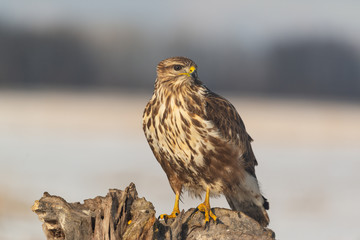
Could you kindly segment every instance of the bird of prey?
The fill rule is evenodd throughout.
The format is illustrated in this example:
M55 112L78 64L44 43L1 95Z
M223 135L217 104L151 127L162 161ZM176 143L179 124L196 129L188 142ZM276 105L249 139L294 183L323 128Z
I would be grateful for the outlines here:
M263 226L268 226L269 218L266 211L269 207L268 201L261 194L255 172L256 160L251 145L252 139L247 132L243 122L233 105L227 100L208 89L198 78L197 65L190 59L183 57L173 57L161 61L157 67L157 76L153 94L144 111L143 118L143 129L151 149L167 176L171 187L176 195L174 208L171 214L160 214L161 219L175 218L180 212L179 207L179 201L182 190L187 190L191 196L200 197L205 192L205 201L197 207L197 211L205 212L205 226L209 224L210 219L218 221L210 206L209 197L224 194L232 210L241 211L256 220Z

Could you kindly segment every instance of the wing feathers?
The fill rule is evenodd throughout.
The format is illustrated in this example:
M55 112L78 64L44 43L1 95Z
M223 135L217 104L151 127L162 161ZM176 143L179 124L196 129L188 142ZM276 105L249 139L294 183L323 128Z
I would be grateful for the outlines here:
M206 118L214 123L218 130L225 139L232 142L241 148L242 155L241 158L243 162L245 170L251 174L251 175L255 176L255 167L257 164L257 162L251 147L251 141L253 141L249 134L246 131L245 126L241 118L233 105L229 101L222 97L214 93L207 89L206 100Z

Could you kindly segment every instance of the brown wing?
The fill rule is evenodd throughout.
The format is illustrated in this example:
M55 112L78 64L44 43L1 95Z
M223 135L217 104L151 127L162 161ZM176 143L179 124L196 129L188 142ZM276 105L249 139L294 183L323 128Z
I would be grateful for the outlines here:
M253 141L249 134L246 131L245 126L241 118L233 105L229 101L222 97L208 90L206 97L206 114L207 120L211 120L225 139L232 142L241 149L242 154L241 159L243 162L245 170L251 174L251 175L255 176L255 167L257 164L257 162L251 147L251 141Z

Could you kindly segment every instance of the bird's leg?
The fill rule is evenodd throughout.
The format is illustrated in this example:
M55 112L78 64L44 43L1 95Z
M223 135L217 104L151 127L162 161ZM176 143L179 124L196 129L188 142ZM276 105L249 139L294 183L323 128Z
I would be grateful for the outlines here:
M217 222L217 217L213 214L211 210L209 201L210 189L211 188L207 187L205 199L205 201L198 206L196 210L198 210L202 212L204 212L205 216L205 226L209 224L210 218Z
M174 208L171 214L169 215L165 214L161 214L159 217L159 219L164 219L165 221L170 218L176 218L176 216L180 213L179 206L180 193L178 192L176 192L176 194Z

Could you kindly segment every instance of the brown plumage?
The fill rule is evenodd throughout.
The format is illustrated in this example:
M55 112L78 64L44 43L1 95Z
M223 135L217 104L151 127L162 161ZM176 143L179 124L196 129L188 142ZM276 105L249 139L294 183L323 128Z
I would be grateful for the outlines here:
M185 188L192 196L200 197L206 191L214 196L224 194L230 206L234 210L241 211L258 221L262 226L268 226L269 220L266 210L269 205L265 198L261 195L255 173L256 160L251 147L251 138L247 133L243 122L233 105L225 99L209 90L197 77L197 65L190 59L183 57L175 57L161 61L157 67L157 77L153 95L145 109L143 117L143 129L151 149L168 177L171 187L178 197ZM178 199L172 215L164 215L164 217L175 217L178 212Z

